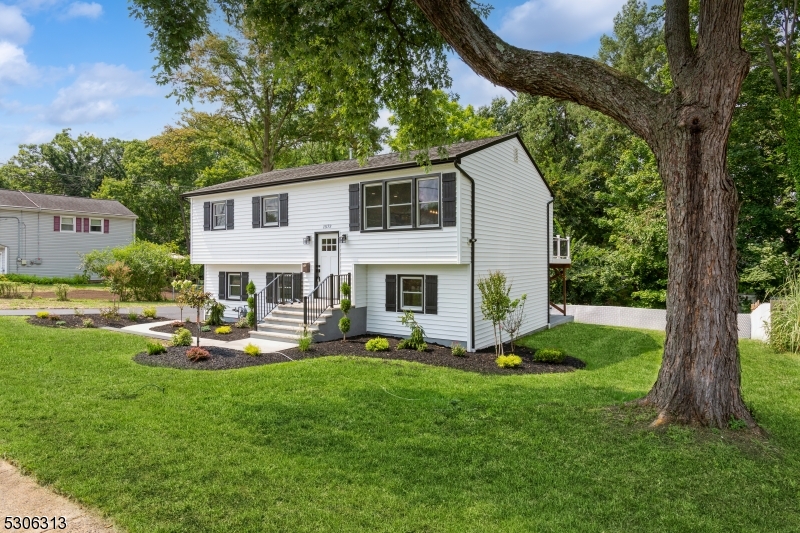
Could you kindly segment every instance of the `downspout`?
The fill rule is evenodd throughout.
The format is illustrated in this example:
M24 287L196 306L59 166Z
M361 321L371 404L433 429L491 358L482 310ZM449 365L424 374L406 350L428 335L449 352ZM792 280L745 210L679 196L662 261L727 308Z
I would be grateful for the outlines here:
M475 350L475 318L474 311L475 277L475 249L476 245L475 230L475 200L476 196L474 179L460 166L460 158L456 158L454 165L471 183L471 237L469 241L470 247L470 344L473 350Z
M551 198L547 203L546 208L546 224L547 228L546 241L547 251L545 256L546 260L546 271L545 269L546 277L546 311L548 330L550 326L550 303L549 299L550 289L550 282L549 273L550 269L549 264L550 256L552 248L552 235L550 225L551 220L550 211L550 207L553 203L555 199Z

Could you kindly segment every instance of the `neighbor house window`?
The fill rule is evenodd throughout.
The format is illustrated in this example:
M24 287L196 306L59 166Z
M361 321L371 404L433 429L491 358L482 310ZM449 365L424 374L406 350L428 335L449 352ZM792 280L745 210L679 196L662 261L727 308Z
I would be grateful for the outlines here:
M423 311L423 278L415 276L413 277L401 277L401 310L419 311Z
M213 223L212 225L213 229L226 229L227 224L226 209L226 201L216 202L212 203L212 217Z
M387 182L388 196L388 219L387 228L397 228L412 227L413 198L412 191L413 181L403 181L401 182Z
M242 292L241 281L241 273L228 273L227 294L227 299L232 300L240 300Z
M62 216L60 220L60 231L64 232L65 231L71 232L75 231L75 217L64 217Z
M102 233L103 231L103 220L101 219L90 219L90 232Z
M364 204L365 218L364 229L382 229L383 225L383 183L364 185Z
M279 226L279 198L276 194L275 196L267 196L262 198L263 211L262 222L262 226Z
M419 227L432 226L439 226L439 178L426 178L417 180L417 202L418 207L417 214L417 224Z

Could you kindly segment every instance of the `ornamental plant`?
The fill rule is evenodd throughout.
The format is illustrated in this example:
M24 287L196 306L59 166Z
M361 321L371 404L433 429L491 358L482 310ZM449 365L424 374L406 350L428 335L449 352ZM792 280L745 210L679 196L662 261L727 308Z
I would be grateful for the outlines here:
M127 301L128 297L128 291L132 276L131 269L123 263L119 261L115 261L105 267L104 274L105 280L110 292L121 301Z
M522 365L522 358L518 356L513 354L507 355L501 355L496 358L496 363L499 367L504 368L516 368Z
M226 335L231 333L232 329L230 326L221 326L215 329L215 333L221 335Z
M186 353L188 359L193 362L196 362L201 360L205 360L210 358L210 353L206 350L202 348L198 347L191 347Z
M151 319L156 318L157 314L157 309L154 307L147 307L149 308L145 308L142 310L142 314L145 318L149 318Z
M82 321L83 328L94 328L95 326L93 319L89 318L87 318Z
M214 300L212 300L207 304L208 316L206 323L211 326L221 326L223 323L223 316L226 306Z
M172 338L172 344L175 346L190 346L192 342L192 335L189 330L184 328L179 328L175 333Z
M166 352L166 347L162 343L157 341L147 340L146 343L146 348L148 355L155 355L160 354Z
M66 284L55 284L54 289L57 301L68 301L68 293L70 286Z
M454 342L451 346L451 355L458 357L466 357L467 352L465 347L459 343Z
M351 308L351 301L349 298L351 293L351 289L349 284L345 282L341 284L340 289L342 297L340 301L340 308L344 316L339 320L338 326L343 335L343 341L346 341L346 335L350 330L351 326L351 322L348 316L348 313Z
M509 294L511 289L507 285L507 279L505 274L500 271L490 271L488 276L479 278L478 287L482 296L481 311L484 319L490 321L492 324L495 343L495 349L496 355L503 355L502 330L501 326L502 322L506 319L511 301Z
M411 334L409 338L401 340L397 345L397 349L414 349L421 352L427 350L427 345L424 340L425 333L423 328L416 320L413 311L405 311L403 316L399 320L401 324L411 329Z
M37 318L44 319L45 319L49 318L50 314L48 311L40 311L36 313Z
M366 343L365 348L366 350L374 352L383 351L388 351L390 346L388 340L384 338L380 337L375 338L371 339Z
M246 287L246 293L248 294L247 303L248 307L248 311L246 316L246 320L249 327L253 328L256 326L255 299L254 294L255 296L256 288L254 282L251 280Z
M190 280L179 280L177 279L172 281L171 285L178 293L175 299L175 304L179 307L180 311L180 316L181 322L183 319L183 309L186 305L184 294L187 290L191 288L193 284Z
M515 342L519 335L524 319L524 310L527 294L523 294L521 297L510 302L508 309L506 318L502 322L502 329L508 333L510 340L511 351L514 352Z
M544 348L536 351L533 356L534 361L545 363L554 363L559 364L563 362L567 354L563 350L552 348Z
M185 299L188 306L195 309L197 313L197 319L196 323L197 329L197 345L199 348L200 342L200 330L201 324L200 320L201 310L207 306L210 301L212 301L212 297L211 293L202 291L195 285L194 285L185 291Z
M307 352L310 348L313 342L313 337L310 333L306 327L304 327L298 339L298 349L302 352Z
M260 348L252 343L248 343L243 349L244 352L249 355L255 357L260 355L261 353Z

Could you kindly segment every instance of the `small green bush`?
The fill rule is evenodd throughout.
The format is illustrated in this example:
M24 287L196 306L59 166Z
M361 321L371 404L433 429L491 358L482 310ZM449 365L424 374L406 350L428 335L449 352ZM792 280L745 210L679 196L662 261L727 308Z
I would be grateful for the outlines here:
M3 281L7 280L20 283L31 283L39 285L54 285L58 284L79 285L84 285L89 283L89 279L88 276L82 275L76 275L72 277L41 277L33 275L21 274L5 274Z
M255 327L256 323L255 312L251 310L252 311L248 311L245 319L246 323L246 327Z
M191 333L188 329L180 328L175 333L172 338L172 342L174 346L191 346L193 338Z
M221 335L226 335L231 333L232 329L230 326L221 326L215 329L215 333Z
M20 285L17 283L9 281L0 281L0 298L21 298L20 289Z
M196 347L191 347L186 353L187 357L190 361L195 362L208 359L210 357L210 353L206 350L202 348Z
M58 301L68 301L68 293L70 286L66 284L57 284L53 287Z
M223 316L226 306L218 302L212 300L212 301L208 303L207 308L209 312L208 317L206 321L209 325L214 326L221 326L223 323Z
M62 320L59 320L55 322L55 325L59 327L66 326L66 322Z
M365 347L366 350L374 352L383 351L388 351L390 346L389 345L389 341L386 339L381 337L377 337L369 340L366 344Z
M496 364L500 367L505 368L516 368L522 365L522 358L518 356L513 354L508 355L504 355L498 356L496 360Z
M149 318L151 319L156 318L157 314L157 309L154 307L147 307L149 308L145 308L142 310L142 314L145 318Z
M340 308L343 313L346 314L348 313L352 306L351 300L347 299L342 299L340 302Z
M349 284L345 282L343 282L340 286L340 290L342 295L346 298L349 298L351 294L351 288Z
M138 314L135 312L129 312L127 316L130 321L137 321L138 318Z
M401 349L415 349L419 351L424 351L427 347L427 345L424 341L425 332L421 325L416 320L413 311L405 311L403 316L400 318L400 322L411 330L411 334L409 338L401 341L396 348ZM419 348L424 345L424 348Z
M83 328L94 328L95 326L93 319L89 318L87 318L82 321Z
M166 352L166 348L161 342L148 340L146 342L146 347L148 355L155 355L160 354Z
M201 328L201 332L209 332L211 331L211 327L207 325L203 325Z
M262 353L261 352L259 347L251 343L249 343L244 347L243 351L247 354L254 357L258 356Z
M454 342L451 346L451 355L459 357L466 357L467 352L465 347L459 343Z
M115 319L119 317L119 309L114 302L110 307L99 307L99 313L102 318L109 319Z
M305 329L298 340L298 349L302 352L307 352L310 348L313 342L313 338L311 334Z
M45 319L49 318L50 314L48 311L40 311L36 313L36 316L41 319Z
M554 363L558 364L563 362L566 356L565 352L563 350L551 348L544 348L536 351L533 357L534 361L545 363Z
M247 328L249 327L249 323L247 319L248 318L242 318L235 322L234 327L242 329Z
M351 322L349 318L345 316L340 319L340 320L338 324L338 327L341 332L345 335L349 332L351 326Z

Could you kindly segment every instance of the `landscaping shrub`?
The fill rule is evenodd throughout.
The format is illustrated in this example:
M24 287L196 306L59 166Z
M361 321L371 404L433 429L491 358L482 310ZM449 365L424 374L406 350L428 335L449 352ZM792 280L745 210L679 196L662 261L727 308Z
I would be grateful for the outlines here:
M346 335L349 331L351 326L351 321L346 315L339 320L338 327L343 334L343 340L346 340Z
M209 313L206 323L212 326L219 326L223 324L223 314L226 306L212 299L207 305L207 309Z
M106 319L114 319L119 318L119 309L116 304L112 302L112 305L108 307L100 307L99 312L100 316Z
M522 362L522 358L513 354L509 354L505 355L498 356L496 360L496 364L500 367L505 368L515 368L521 366Z
M137 321L139 315L135 312L129 312L127 316L130 321Z
M32 283L28 283L28 299L33 299L36 287L36 284Z
M59 320L55 322L55 324L56 326L61 327L66 326L66 322L62 320Z
M210 353L206 350L202 348L198 347L191 347L186 353L187 357L190 361L195 362L208 359L210 357Z
M551 348L544 348L536 351L533 356L534 361L545 363L562 363L567 355L563 350Z
M259 347L251 343L249 343L244 347L243 351L247 354L251 356L258 356L262 353L261 352Z
M174 328L180 328L184 326L184 322L180 321L173 321L170 325Z
M46 319L49 317L50 313L47 311L40 311L36 313L36 316L41 319Z
M310 348L313 342L313 337L305 327L298 341L298 349L303 352L307 352Z
M245 328L249 328L250 326L249 322L247 318L241 318L235 322L234 326L237 328L243 329Z
M49 314L49 319L53 321L61 320L61 319L60 315L52 314L50 316Z
M82 321L83 328L94 328L95 326L93 319L89 318L87 318Z
M207 325L203 325L201 328L201 332L209 332L211 331L211 327Z
M416 320L413 311L405 311L404 314L400 319L401 324L411 329L411 334L408 339L404 339L398 343L397 349L414 349L420 351L424 351L427 349L427 345L424 341L425 332L421 325Z
M156 318L157 314L157 309L154 307L147 307L149 308L145 308L142 310L142 314L145 318L149 318L151 319Z
M368 340L365 346L366 350L375 352L382 351L389 351L389 342L386 338L379 337Z
M155 355L160 354L166 352L166 348L161 342L150 340L146 340L146 348L148 355Z
M347 315L351 307L351 302L349 298L351 289L349 283L341 283L340 288L342 297L340 301L340 308L344 316L339 320L338 326L343 335L342 341L346 340L346 334L351 330L351 322Z
M20 289L20 285L17 283L9 281L0 281L0 298L21 298Z
M191 333L188 329L180 328L175 333L172 338L172 344L175 346L191 346L193 338Z
M69 285L63 284L59 284L54 286L54 293L55 291L57 301L69 301L68 294L70 288Z
M255 283L251 280L246 287L246 292L248 296L247 300L248 310L246 316L247 324L251 327L255 327L256 323L255 308L255 300L254 296L256 291Z
M5 274L4 280L20 283L24 283L40 285L54 285L58 284L79 285L85 285L89 283L89 279L88 276L82 275L77 275L70 277L42 277L34 275L24 274Z
M466 357L467 352L465 347L459 343L454 342L451 346L451 355L459 357Z
M232 329L230 326L221 326L215 329L215 333L219 335L226 335L231 333Z
M770 321L766 326L769 345L777 352L800 352L800 277L796 271L789 275L786 281L775 293L770 295L772 299L771 304Z
M84 316L84 312L83 309L77 307L73 309L74 315L75 316L80 317Z

